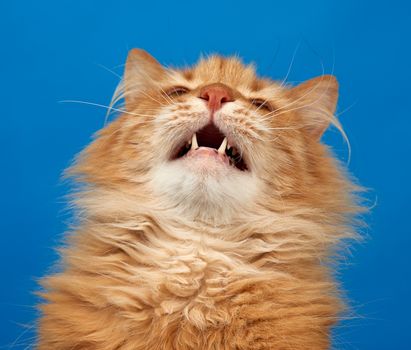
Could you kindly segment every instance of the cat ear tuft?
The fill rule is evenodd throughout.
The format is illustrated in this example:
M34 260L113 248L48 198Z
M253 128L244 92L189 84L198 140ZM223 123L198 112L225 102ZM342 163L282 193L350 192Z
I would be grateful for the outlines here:
M153 86L160 80L164 73L164 69L158 61L148 53L141 49L131 49L128 55L125 67L124 80L124 96L127 110L132 109L136 97L142 91L148 87Z
M334 114L338 98L338 83L336 79L333 75L324 75L319 77L308 80L293 88L289 91L294 105L293 109L297 109L302 113L304 128L313 138L319 139L328 127L330 123L335 120Z

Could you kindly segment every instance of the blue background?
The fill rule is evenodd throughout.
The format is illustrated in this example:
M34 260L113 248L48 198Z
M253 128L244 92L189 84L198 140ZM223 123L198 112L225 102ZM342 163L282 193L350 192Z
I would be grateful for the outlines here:
M63 197L69 188L58 178L74 155L88 143L92 134L104 125L105 109L80 104L58 103L62 100L74 99L107 105L119 78L108 70L121 74L128 49L138 47L146 49L164 64L178 65L195 62L200 53L238 54L247 61L256 61L261 74L282 80L287 74L289 82L297 82L322 74L322 62L327 73L334 72L341 84L339 110L341 119L352 145L350 169L364 186L370 189L367 195L370 206L375 204L371 214L366 217L369 227L363 231L368 237L365 243L356 246L342 267L341 278L355 309L352 319L345 322L335 330L335 349L409 349L411 342L410 321L411 309L409 200L410 194L410 137L411 117L409 112L410 52L410 6L407 2L349 1L189 1L185 2L127 1L1 1L0 10L1 53L0 58L1 133L0 140L2 193L1 197L0 320L0 347L16 349L30 348L33 332L36 279L44 274L56 257L53 248L60 240L68 218ZM325 137L343 160L347 161L347 147L336 131L329 131ZM294 63L289 66L295 52Z

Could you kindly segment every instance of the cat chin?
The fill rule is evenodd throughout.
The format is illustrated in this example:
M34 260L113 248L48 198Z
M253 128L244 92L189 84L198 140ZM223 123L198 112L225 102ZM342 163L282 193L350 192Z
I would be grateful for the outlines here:
M153 169L151 176L151 186L156 197L161 198L167 207L172 207L182 214L191 219L223 224L231 221L236 217L243 215L245 211L253 205L258 195L259 181L249 172L243 172L224 164L208 161L204 159L199 159L188 164L184 160L166 162Z

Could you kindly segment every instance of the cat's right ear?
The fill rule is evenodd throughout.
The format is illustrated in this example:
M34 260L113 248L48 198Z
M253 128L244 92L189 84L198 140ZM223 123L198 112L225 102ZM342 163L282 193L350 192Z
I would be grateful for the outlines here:
M126 107L127 110L131 110L135 105L135 98L140 95L142 91L152 86L155 86L157 82L161 79L164 74L165 70L158 61L145 51L140 49L131 49L128 55L125 68L124 79L124 95Z

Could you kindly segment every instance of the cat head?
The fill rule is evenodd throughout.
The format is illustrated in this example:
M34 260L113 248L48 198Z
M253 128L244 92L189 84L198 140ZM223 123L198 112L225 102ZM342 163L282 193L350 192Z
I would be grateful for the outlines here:
M324 75L293 87L267 79L257 77L253 66L243 64L239 59L214 56L202 59L193 68L175 69L164 67L145 51L134 48L129 54L122 83L115 98L125 100L124 113L99 133L97 138L85 151L75 167L75 173L83 175L83 180L94 185L145 196L164 208L173 208L186 217L204 221L226 222L260 206L276 211L279 202L284 206L291 202L315 201L317 207L323 205L335 191L336 182L340 177L320 138L331 122L339 126L334 116L338 93L338 85L334 76Z

